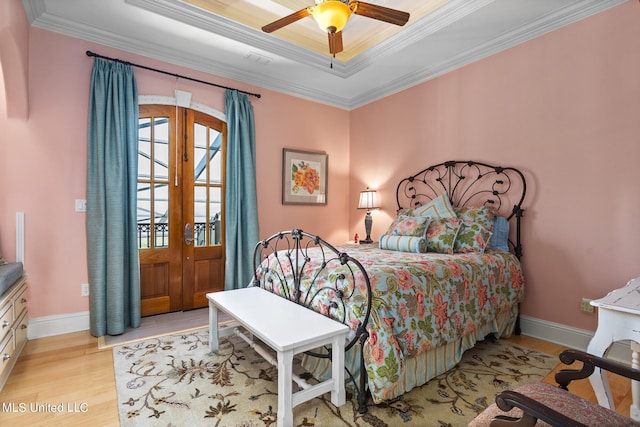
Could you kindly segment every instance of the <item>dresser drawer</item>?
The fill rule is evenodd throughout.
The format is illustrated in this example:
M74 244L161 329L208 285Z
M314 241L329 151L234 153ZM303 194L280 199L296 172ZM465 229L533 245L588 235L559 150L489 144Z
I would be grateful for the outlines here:
M14 299L13 307L14 313L14 319L18 319L22 313L26 311L28 302L27 295L28 290L25 282L23 288Z
M5 292L0 299L0 391L2 390L19 356L27 341L27 334L28 314L27 303L28 287L25 275L20 280Z
M0 344L0 372L2 372L6 369L13 365L12 361L15 349L12 331L11 333L5 337Z
M14 343L14 347L17 352L21 351L27 341L27 332L28 318L26 310L22 315L20 319L16 323L13 329ZM15 356L17 357L18 352Z
M2 342L7 335L11 330L13 324L14 318L14 312L13 307L10 303L5 306L0 307L0 342Z

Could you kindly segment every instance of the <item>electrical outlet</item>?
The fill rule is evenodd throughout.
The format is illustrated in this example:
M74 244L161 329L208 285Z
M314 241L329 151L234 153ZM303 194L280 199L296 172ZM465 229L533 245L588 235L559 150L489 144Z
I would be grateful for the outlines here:
M75 202L75 211L78 212L86 212L86 200L82 199L76 199Z
M89 284L82 284L81 287L81 297L82 295L84 297L89 296Z
M590 313L594 313L594 307L590 305L591 299L586 298L582 298L581 302L580 303L580 310L583 312Z

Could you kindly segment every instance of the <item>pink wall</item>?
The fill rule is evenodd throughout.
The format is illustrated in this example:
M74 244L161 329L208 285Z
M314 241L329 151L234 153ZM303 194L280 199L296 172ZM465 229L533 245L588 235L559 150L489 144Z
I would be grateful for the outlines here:
M399 180L431 164L453 159L469 159L519 167L527 175L528 187L523 228L524 262L528 294L522 308L523 315L594 331L597 317L578 311L581 297L598 298L640 274L637 239L640 234L640 167L640 119L640 3L630 1L620 6L405 91L353 111L351 115L351 187L353 191L370 184L380 189L384 209L374 213L374 234L379 237L395 215L395 188ZM352 228L361 227L363 214L352 212L350 221Z
M31 318L88 311L88 298L80 296L80 284L87 282L86 260L85 215L74 211L74 200L85 199L87 110L92 59L84 55L87 49L103 54L262 94L262 99L251 98L255 113L257 138L259 223L262 236L266 237L282 229L298 227L321 235L330 241L342 242L348 239L348 180L349 157L348 146L349 113L345 111L152 60L35 28L30 29L29 57L29 100L31 111L28 119L9 119L3 114L0 118L0 179L2 186L0 209L0 247L10 261L14 259L15 211L25 211L26 242L25 247L25 266L28 273L31 292L29 314ZM329 157L328 205L319 207L281 205L282 151L284 147L327 152ZM224 111L224 90L186 81L140 69L135 69L140 94L173 96L175 88L192 92L194 101ZM331 128L324 127L317 120L320 116L334 124Z
M633 239L640 234L640 196L636 187L639 181L640 89L640 3L628 3L390 97L349 112L140 57L34 28L17 36L18 56L24 56L28 39L28 97L29 119L8 118L0 113L0 180L2 187L0 210L0 247L11 260L14 252L15 211L26 212L26 262L31 288L30 317L38 317L87 311L89 300L80 296L80 284L87 282L84 214L74 212L74 199L84 198L86 171L86 120L91 59L83 54L89 50L264 94L262 99L252 99L256 117L260 226L263 237L292 226L315 232L338 244L358 233L363 235L363 212L355 209L359 191L369 185L380 190L382 209L374 213L374 237L380 236L395 215L394 192L398 180L426 165L454 158L467 158L521 167L529 179L524 224L524 265L528 286L524 315L594 331L597 317L577 311L580 297L597 298L638 275L638 256ZM327 151L329 158L328 206L318 207L283 206L280 202L282 147ZM136 69L140 94L173 96L175 79ZM193 92L193 100L223 111L223 91L181 80L176 87ZM0 89L0 105L10 95ZM2 56L3 70L8 66Z

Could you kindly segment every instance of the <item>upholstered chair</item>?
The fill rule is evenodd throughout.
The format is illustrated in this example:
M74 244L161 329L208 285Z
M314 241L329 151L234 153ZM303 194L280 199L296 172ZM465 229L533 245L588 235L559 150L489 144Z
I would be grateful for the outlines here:
M597 367L634 380L640 380L640 370L577 350L564 350L559 357L562 363L569 365L577 361L583 362L582 370L564 369L556 374L555 379L559 386L554 386L548 383L536 382L525 384L512 391L504 391L496 396L496 401L470 423L468 427L545 426L591 426L595 427L614 426L640 426L640 423L569 392L567 387L571 381L588 378Z

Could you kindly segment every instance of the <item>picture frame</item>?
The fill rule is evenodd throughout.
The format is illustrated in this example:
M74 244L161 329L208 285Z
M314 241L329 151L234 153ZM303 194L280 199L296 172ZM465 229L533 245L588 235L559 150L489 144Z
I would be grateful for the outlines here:
M282 204L313 205L327 205L327 197L328 155L323 152L312 152L285 148L283 149L282 178Z

